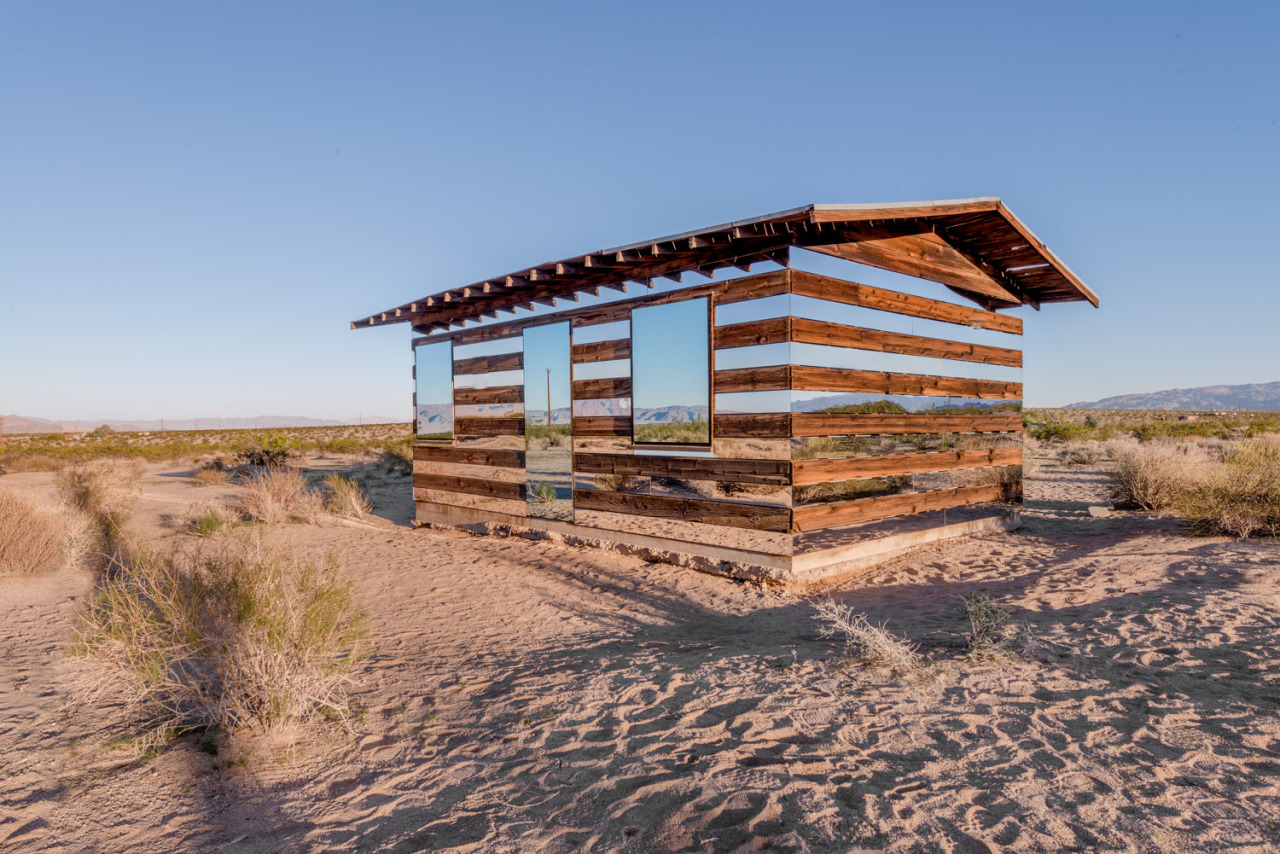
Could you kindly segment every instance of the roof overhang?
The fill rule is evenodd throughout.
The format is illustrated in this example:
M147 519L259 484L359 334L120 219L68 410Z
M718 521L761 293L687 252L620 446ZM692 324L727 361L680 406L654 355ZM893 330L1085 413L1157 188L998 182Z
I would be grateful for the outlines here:
M755 263L773 261L787 267L792 245L936 282L991 310L1028 304L1038 309L1042 303L1086 301L1097 307L1097 296L994 196L974 199L869 205L813 205L591 253L544 264L431 295L353 322L352 328L407 322L424 332L496 317L499 311L555 305L558 299L576 300L581 293L597 294L602 287L622 290L629 281L647 286L660 277L678 280L687 272L710 277L723 268L747 270Z

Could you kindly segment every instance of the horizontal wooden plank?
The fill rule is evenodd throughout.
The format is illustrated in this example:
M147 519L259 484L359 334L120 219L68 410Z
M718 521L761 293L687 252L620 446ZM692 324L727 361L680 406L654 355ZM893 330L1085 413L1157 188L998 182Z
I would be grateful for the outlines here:
M924 492L809 505L793 509L795 532L807 532L840 525L851 524L999 500L1003 489L997 484L990 484Z
M525 467L525 452L517 450L458 447L414 447L414 459L419 461L499 467L520 468Z
M793 436L798 437L927 433L969 433L1022 431L1022 422L1020 413L1003 413L968 415L952 415L929 413L903 414L852 414L796 413L793 417Z
M617 377L600 379L582 380L572 382L572 392L574 400L629 398L632 393L631 377Z
M793 318L779 317L721 326L714 328L714 349L724 349L780 343L790 340L790 323Z
M472 375L506 371L523 370L523 352L510 353L454 360L454 375Z
M734 413L713 415L713 433L716 438L788 438L791 434L791 423L792 415L788 413Z
M792 365L731 369L714 371L714 390L717 394L743 392L778 390L785 390L791 388Z
M571 345L571 359L576 364L629 359L631 355L631 344L630 339L619 339L606 341Z
M790 367L792 389L818 391L978 398L987 399L1018 400L1022 398L1022 383L924 375L795 365Z
M905 315L1016 334L1022 334L1022 322L1020 318L897 292L797 270L792 270L791 291L796 294Z
M426 488L499 498L519 500L525 498L525 484L484 479L435 474L415 473L413 477L413 486L419 488Z
M712 480L739 483L786 485L790 482L791 463L787 461L773 460L660 456L578 453L573 456L573 471L586 474L618 474L648 477L665 477L695 480Z
M790 526L790 510L783 507L750 504L743 502L727 502L656 495L649 495L593 490L574 489L574 509L603 511L767 531L786 532Z
M572 418L572 435L577 436L616 436L631 437L632 421L630 416L585 416Z
M523 416L518 417L463 417L455 418L454 427L456 436L486 436L525 435L525 421Z
M637 299L623 300L561 313L560 317L568 317L575 328L585 326L628 320L633 308L666 304L704 297L712 298L716 303L726 304L778 295L789 292L789 270L778 270L646 296Z
M799 460L794 463L793 476L795 485L806 485L856 479L915 474L992 466L1017 465L1023 461L1021 448L1002 448L998 449L979 449L929 453L893 454L873 456Z
M484 388L454 388L454 405L460 405L516 403L523 403L523 386L496 386Z
M957 360L1013 367L1022 367L1022 353L1015 349L979 345L908 334L866 329L804 318L791 318L790 340L795 342L908 355Z

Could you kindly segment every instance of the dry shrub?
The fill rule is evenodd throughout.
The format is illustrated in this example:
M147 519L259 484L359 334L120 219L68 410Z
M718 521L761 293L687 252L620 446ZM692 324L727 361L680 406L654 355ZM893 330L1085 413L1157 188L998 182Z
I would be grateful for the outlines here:
M210 537L240 521L240 513L234 508L224 503L211 501L194 503L176 517L176 524L179 529L191 534L202 537Z
M1078 445L1069 445L1063 455L1062 460L1065 465L1076 466L1094 465L1102 458L1102 451L1096 443L1086 443Z
M599 489L610 491L623 491L634 481L634 476L630 474L611 473L607 474L601 474L594 477L595 486Z
M300 470L287 467L268 467L258 471L244 483L240 499L240 509L249 519L265 523L280 523L294 521L315 523L323 512L323 498L309 488L306 478Z
M966 597L961 597L964 617L970 622L971 632L969 637L970 657L975 658L987 657L1008 651L1013 638L1010 629L1011 607L996 600L987 594L976 593Z
M360 519L372 513L372 505L359 484L338 474L330 474L323 480L328 493L324 499L324 506L329 512L342 516Z
M906 672L918 670L923 667L923 661L915 645L888 632L883 625L877 626L869 622L865 615L854 613L850 606L840 604L832 599L826 599L816 604L817 617L826 624L818 631L820 636L826 638L843 638L848 657L867 665L888 668L895 671Z
M113 459L100 459L76 464L63 469L57 475L57 485L60 496L70 509L86 515L91 522L95 541L94 550L103 554L110 560L117 557L126 540L125 526L133 511L140 489L139 481L146 463Z
M0 470L10 473L31 472L52 472L59 471L64 465L63 461L41 454L27 454L8 453L0 455Z
M1169 440L1141 443L1134 440L1115 440L1107 444L1109 451L1116 460L1116 466L1112 474L1112 498L1119 505L1159 511L1174 507L1186 486L1203 478L1215 462L1212 456L1200 445Z
M1280 436L1272 435L1245 441L1225 452L1222 462L1210 467L1196 478L1183 485L1175 501L1177 509L1190 523L1197 533L1234 536L1242 539L1257 535L1280 537Z
M229 472L224 468L221 469L213 467L201 467L194 472L192 476L192 480L196 486L211 486L224 484L228 482L229 478Z
M407 477L413 475L413 451L412 446L396 444L385 449L378 455L378 463L385 473L392 476Z
M144 714L148 733L158 739L193 728L256 728L268 731L324 713L346 720L352 708L347 694L354 666L362 656L367 617L353 598L351 582L340 573L332 557L323 565L264 549L260 544L225 542L221 548L165 554L142 551L106 577L104 584L86 601L70 652L88 660L79 690L82 700L116 695Z
M1023 497L1023 479L1034 472L1035 466L1029 461L1024 461L1023 465L997 466L960 470L960 478L963 483L970 486L997 485L1001 490L1000 500L1010 502L1021 502Z
M30 574L56 570L66 565L71 557L69 553L69 540L66 521L69 514L61 514L43 507L9 490L0 490L0 576Z

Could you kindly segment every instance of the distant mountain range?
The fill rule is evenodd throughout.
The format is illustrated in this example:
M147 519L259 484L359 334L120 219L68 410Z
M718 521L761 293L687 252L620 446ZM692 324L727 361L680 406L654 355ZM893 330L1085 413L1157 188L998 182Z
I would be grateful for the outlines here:
M289 427L345 426L363 424L403 423L404 419L373 415L350 421L323 420L299 416L259 416L252 418L211 418L160 420L128 419L53 420L14 415L0 416L4 434L33 433L76 432L93 429L104 424L119 432L143 432L230 429L275 429Z
M1064 408L1083 409L1193 410L1245 409L1250 410L1280 410L1280 381L1261 384L1208 386L1186 389L1175 389L1145 394L1122 395L1091 402L1073 403Z

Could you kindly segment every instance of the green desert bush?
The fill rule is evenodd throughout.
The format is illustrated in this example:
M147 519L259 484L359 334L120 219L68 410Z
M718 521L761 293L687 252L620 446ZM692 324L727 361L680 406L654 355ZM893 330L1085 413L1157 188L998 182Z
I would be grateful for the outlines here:
M372 513L372 506L368 498L358 483L339 474L334 473L327 476L323 481L326 492L324 499L325 508L331 513L341 516L360 519Z
M1209 467L1197 477L1184 484L1173 502L1179 512L1198 534L1235 536L1242 539L1252 536L1280 537L1280 436L1271 435L1264 438L1247 440L1226 452L1221 463Z
M86 602L69 652L90 662L79 692L87 696L117 695L146 714L147 731L160 737L196 728L269 730L322 713L346 719L352 707L347 693L355 666L362 656L367 618L354 599L351 582L343 576L332 558L322 564L264 549L260 544L223 542L220 548L168 553L140 552L118 567Z
M1067 422L1051 421L1028 430L1028 434L1040 442L1065 442L1080 441L1089 437L1091 430L1083 425Z
M550 504L556 500L557 496L557 491L555 486L550 483L540 483L530 493L529 500L539 504Z
M283 433L275 433L252 435L240 443L236 450L236 457L246 464L267 467L280 466L298 455L300 451L299 444Z
M280 466L271 466L258 471L243 484L239 498L239 510L251 520L266 523L301 522L317 522L324 509L322 496L310 488L303 473L298 469Z
M923 662L916 646L892 634L882 625L878 626L870 623L865 614L855 613L850 606L841 604L832 599L819 601L815 607L818 619L824 622L818 633L821 637L843 639L847 657L857 662L870 666L888 668L902 673L921 669Z

